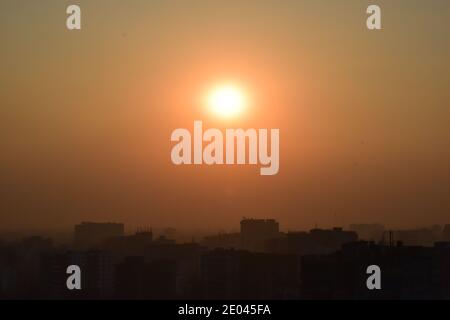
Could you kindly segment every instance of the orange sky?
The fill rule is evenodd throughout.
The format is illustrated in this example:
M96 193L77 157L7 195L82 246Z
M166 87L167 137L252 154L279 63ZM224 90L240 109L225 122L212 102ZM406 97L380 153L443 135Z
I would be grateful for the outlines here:
M401 227L450 222L450 146L449 33L450 3L445 0L376 1L383 9L383 31L368 31L365 26L367 1L232 0L223 2L174 0L170 1L116 0L77 1L82 8L83 30L70 32L65 29L65 1L34 1L5 0L0 3L0 120L1 228L53 227L71 225L82 220L121 221L131 225L219 228L235 227L242 216L277 218L284 229L375 222ZM280 174L269 177L259 176L259 167L175 167L170 160L170 133L176 128L192 128L193 120L202 120L205 126L217 128L280 128ZM222 81L240 82L252 98L251 107L240 117L224 121L206 113L200 102L208 88Z

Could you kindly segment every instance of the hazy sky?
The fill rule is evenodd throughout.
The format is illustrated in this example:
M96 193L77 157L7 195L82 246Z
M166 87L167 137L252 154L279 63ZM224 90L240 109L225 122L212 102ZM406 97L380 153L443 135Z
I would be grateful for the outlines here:
M0 5L0 229L66 226L85 220L104 221L122 221L130 225L220 228L237 227L242 216L278 218L283 229L379 222L398 227L450 222L450 12L449 0L344 1L260 0L97 0L93 1L29 0L1 0ZM205 127L228 128L280 128L280 172L277 176L260 177L258 166L175 167L170 160L170 133L178 127L192 128L193 120L202 120ZM240 83L252 98L252 105L242 117L227 121L216 119L206 112L199 102L210 86L225 80ZM365 10L372 2L382 7L383 31L367 31ZM67 4L80 4L82 11L82 31L68 31L65 26Z

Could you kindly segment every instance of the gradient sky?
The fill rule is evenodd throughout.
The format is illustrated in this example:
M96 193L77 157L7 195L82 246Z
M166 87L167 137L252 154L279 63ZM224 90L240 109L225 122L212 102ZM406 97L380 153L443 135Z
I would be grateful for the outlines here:
M446 0L349 1L251 0L208 1L204 0L98 0L94 1L28 0L1 0L0 5L0 229L45 228L71 225L84 220L125 222L129 225L141 225L210 228L236 228L241 217L272 217L279 220L282 230L376 222L396 227L450 223L450 34L450 2ZM193 120L202 120L205 127L230 128L280 128L280 173L276 176L260 177L258 166L175 167L170 160L170 134L176 127L192 128ZM207 114L198 101L209 87L223 80L240 82L252 97L252 106L243 117L225 122ZM373 3L381 5L383 17L383 31L367 31L365 23L367 6ZM65 7L77 3L82 8L82 31L67 31L65 27Z

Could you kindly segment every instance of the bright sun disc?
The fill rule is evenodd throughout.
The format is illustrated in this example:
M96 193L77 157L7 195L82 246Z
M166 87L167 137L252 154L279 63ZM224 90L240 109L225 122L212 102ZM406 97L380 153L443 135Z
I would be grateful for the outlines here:
M208 97L208 105L212 110L215 113L222 117L229 118L240 114L245 107L246 103L245 97L242 91L237 88L233 86L222 86L213 90Z

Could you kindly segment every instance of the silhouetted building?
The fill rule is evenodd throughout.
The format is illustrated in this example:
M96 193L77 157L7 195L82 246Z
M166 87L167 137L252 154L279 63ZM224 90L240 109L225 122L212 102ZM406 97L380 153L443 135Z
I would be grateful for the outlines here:
M146 262L144 257L126 257L124 261L118 264L116 270L116 297L123 299L176 299L176 262L168 260L158 260L150 262Z
M42 254L53 251L53 243L51 239L33 236L21 240L10 243L4 243L0 248L0 297L7 298L13 298L32 299L39 298L42 294L42 276Z
M429 228L420 228L422 229L399 230L394 232L394 241L401 241L404 245L418 246L432 246L435 242L440 240L440 234Z
M274 239L279 237L280 235L278 222L272 219L243 219L240 224L241 224L241 249L248 250L258 252L262 252L266 251L267 244L268 240Z
M177 231L176 229L171 227L168 227L163 229L163 235L167 238L172 239L176 239L177 235Z
M145 257L146 261L149 262L165 260L175 262L177 266L175 282L175 290L179 298L191 298L199 294L197 286L200 275L200 261L202 254L206 252L206 248L196 243L187 243L181 244L158 242L155 243L147 247Z
M351 224L349 228L350 231L355 231L358 235L359 239L367 241L371 241L378 242L382 241L385 230L385 229L384 225L380 224Z
M111 256L108 252L96 250L98 251L90 251L85 253L86 257L85 259L86 267L84 273L86 287L85 288L88 298L93 299L110 299L114 295L115 279L114 268Z
M86 249L97 248L101 246L107 240L114 237L124 236L124 224L118 223L103 223L83 222L80 224L75 226L74 238L75 246L80 249Z
M218 249L205 254L202 258L202 288L203 298L208 299L290 299L299 298L300 261L298 256L292 255L281 255L261 253L256 253L244 251Z
M115 261L120 260L127 256L141 256L145 255L146 249L148 246L152 245L154 241L153 237L153 233L149 231L136 232L136 233L132 235L111 237L104 242L103 248L111 253Z
M20 289L21 285L20 280L20 276L18 268L21 266L21 262L18 257L16 253L8 248L2 247L0 250L0 299L12 299L21 298L21 294Z
M43 273L42 273L45 295L46 298L57 299L83 298L83 293L79 290L70 291L67 289L66 282L68 276L66 273L68 265L76 265L83 269L86 264L85 257L82 253L68 252L63 253L49 253L43 255ZM84 288L86 284L86 279L82 274L81 281L81 287Z
M447 224L446 226L445 224L442 235L442 240L445 241L449 241L450 243L450 224Z
M43 285L45 288L45 296L52 299L107 299L112 297L114 292L114 271L112 261L110 256L107 252L96 250L83 252L56 252L43 255L43 266L42 271ZM81 268L81 290L68 290L66 282L69 275L66 272L69 265L75 265Z
M165 235L162 235L160 236L154 240L152 244L155 245L171 245L176 243L176 241L172 239L167 238Z
M204 237L203 242L202 240L202 245L206 246L209 249L223 248L227 249L230 248L239 249L241 246L241 234L239 233L221 233L221 234L209 236Z
M404 246L400 243L396 246L377 245L372 242L355 242L344 245L342 250L329 255L313 255L301 257L301 296L305 299L448 299L450 295L450 278L448 274L448 267L450 267L450 245L443 243L439 243L434 247L426 247ZM369 265L378 265L381 269L381 280L382 290L368 290L366 283L369 276L366 272Z
M346 243L357 241L358 237L356 233L352 231L345 231L341 228L327 229L329 230L319 229L313 229L309 232L290 232L284 235L283 237L276 239L270 241L268 247L271 252L278 253L303 255L312 254L325 254L334 252L338 250Z

